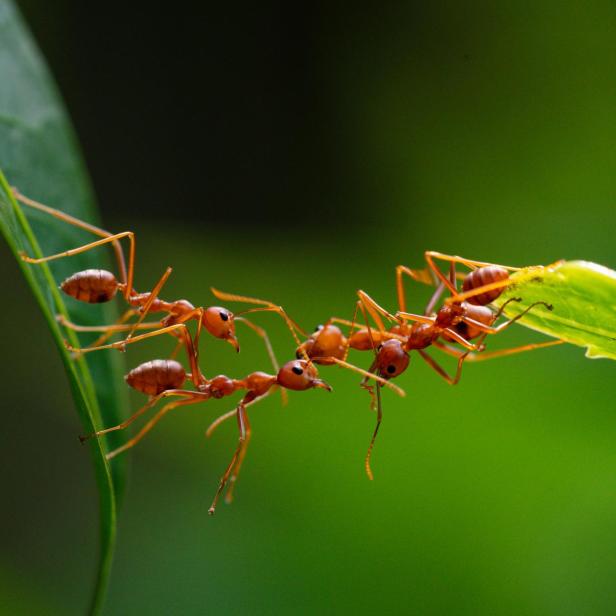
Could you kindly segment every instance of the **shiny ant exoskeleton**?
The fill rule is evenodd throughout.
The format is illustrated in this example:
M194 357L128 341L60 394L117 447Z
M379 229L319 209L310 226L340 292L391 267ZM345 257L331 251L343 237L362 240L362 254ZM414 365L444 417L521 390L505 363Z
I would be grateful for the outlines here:
M546 302L535 302L520 314L498 325L494 325L510 302L518 302L521 298L510 298L496 311L487 306L495 301L509 284L509 272L517 269L430 252L425 253L427 270L413 270L405 266L396 267L396 281L398 300L398 311L393 315L375 302L365 291L359 290L355 316L352 321L332 317L297 347L297 357L306 356L318 364L327 365L334 358L341 357L346 359L349 349L374 351L375 357L369 370L387 380L397 377L407 369L410 361L410 351L416 350L429 366L450 384L458 384L464 360L478 361L561 344L559 340L484 353L484 341L487 335L499 333L521 318L530 310L540 305L553 310ZM437 289L428 303L423 316L406 312L406 299L403 282L404 274L422 283L437 283ZM371 394L378 413L376 426L364 461L367 474L371 479L370 457L382 418L379 384L376 393L363 380L362 384ZM424 350L432 346L457 358L456 374L452 377ZM462 294L458 294L455 263L462 263L472 270L463 276ZM449 276L445 276L435 264L435 258L451 262ZM358 308L363 314L367 325L355 331ZM439 309L434 310L446 288L452 294ZM333 323L341 323L351 327L348 337ZM368 316L372 318L377 327L369 327ZM463 352L449 344L456 343L463 347ZM382 316L394 324L386 327Z
M175 356L180 346L185 345L189 358L194 354L195 360L191 361L193 373L197 371L198 343L202 326L214 337L227 341L239 352L239 344L235 330L235 322L243 322L262 338L273 365L277 371L278 367L266 331L225 308L219 306L197 307L185 299L168 302L157 297L172 271L169 267L150 292L138 293L134 287L135 255L135 237L132 230L114 234L26 197L13 188L14 195L20 203L103 238L93 242L56 254L36 259L22 253L21 258L28 263L38 264L79 254L110 243L115 253L120 276L120 280L111 272L101 269L89 269L75 273L60 284L63 292L79 301L90 303L108 302L120 292L131 308L114 325L84 326L74 324L59 316L58 321L66 327L83 332L103 332L102 336L90 346L82 349L68 348L76 354L109 348L124 350L127 344L162 334L170 334L180 339L171 357ZM250 311L273 311L290 321L282 307L271 304ZM192 349L190 343L185 324L193 320L198 323ZM164 312L167 316L158 323L147 323L143 322L148 313ZM128 331L126 339L109 344L102 344L115 333ZM129 242L128 268L120 240L126 238ZM132 336L137 329L151 329L156 330L140 336ZM137 321L131 324L125 324L134 315L139 315Z
M184 389L186 381L194 376L186 372L178 361L157 359L142 364L130 371L125 378L128 385L150 397L149 401L126 420L117 425L79 438L83 442L92 437L97 437L126 428L163 398L176 397L181 399L164 404L136 435L121 446L105 455L108 460L133 447L172 409L205 401L213 398L217 399L229 396L238 391L247 390L235 410L217 419L208 431L209 436L215 426L233 415L238 421L239 435L238 444L231 460L222 476L209 513L214 514L219 497L229 483L226 500L231 501L235 484L245 457L251 434L251 428L246 409L250 405L268 395L275 388L297 391L303 391L313 388L321 388L331 391L331 387L319 377L317 369L312 362L300 359L289 361L274 375L259 371L251 373L242 379L233 379L223 374L210 379L200 376L194 390ZM365 376L386 384L380 377L366 373L358 368L352 367Z

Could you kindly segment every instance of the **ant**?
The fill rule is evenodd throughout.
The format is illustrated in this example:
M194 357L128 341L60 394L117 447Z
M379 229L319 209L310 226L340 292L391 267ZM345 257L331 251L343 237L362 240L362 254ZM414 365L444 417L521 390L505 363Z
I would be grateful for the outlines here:
M520 298L510 298L496 312L487 306L496 300L510 283L509 272L520 269L470 260L429 251L424 255L429 268L425 270L413 270L400 264L396 269L396 281L399 310L393 315L379 305L364 290L359 290L353 321L332 317L297 348L297 357L306 356L316 364L327 365L336 357L346 358L350 348L357 350L373 350L376 357L368 370L387 380L397 377L407 369L410 360L409 351L416 350L429 366L450 384L454 385L459 382L465 360L478 361L561 344L561 340L523 346L486 353L484 343L487 335L500 333L539 304L552 311L552 306L544 302L535 302L520 314L494 327L509 303L522 301ZM418 282L438 285L423 314L419 315L406 312L406 299L403 280L405 274ZM380 385L376 383L376 395L364 378L361 385L371 393L373 407L377 409L377 421L365 460L365 468L368 478L374 478L369 462L382 419ZM452 377L424 349L433 346L457 358L456 374ZM463 275L462 294L458 294L456 263L464 264L472 270ZM449 278L445 276L435 263L436 259L450 262ZM354 332L358 308L363 314L366 326ZM452 294L435 313L434 309L446 288ZM339 323L352 326L348 337L333 323ZM466 350L462 351L441 340L461 345ZM368 314L374 320L376 330L369 326ZM386 328L382 316L394 324Z
M22 204L47 214L103 238L70 250L40 258L33 258L25 254L20 255L25 262L38 264L79 254L106 244L111 244L114 250L120 275L120 280L111 272L101 269L87 269L74 274L62 282L60 287L63 292L79 301L90 303L109 302L119 291L131 307L114 325L84 326L74 324L59 315L58 320L65 327L84 332L105 332L91 346L79 349L67 345L68 349L77 355L105 348L115 348L123 351L128 343L167 333L177 337L179 341L171 357L184 345L191 360L191 367L196 379L198 371L198 343L202 326L214 337L227 341L239 352L240 348L235 331L235 322L242 321L262 338L274 369L278 368L266 331L247 320L220 306L196 307L185 299L169 302L160 299L158 295L172 272L169 266L150 292L138 293L133 286L134 277L136 244L134 232L128 231L114 234L24 196L17 189L13 188L14 197ZM275 311L289 322L289 318L282 307L271 304L250 311ZM192 348L185 324L191 320L197 320L197 330ZM144 323L144 318L150 313L161 312L168 314L160 323ZM125 339L109 344L102 344L114 334L121 331L129 331ZM128 268L120 241L125 238L129 241ZM141 336L132 336L137 329L154 329L158 330ZM138 314L139 318L134 324L125 325L125 321Z
M200 374L196 383L193 375L186 372L180 363L172 359L156 359L142 364L130 371L125 377L127 384L134 389L150 396L149 401L123 422L115 426L80 437L82 443L93 437L99 437L114 431L123 430L165 397L180 397L180 399L166 404L154 415L134 437L121 446L107 453L105 459L110 460L119 454L133 447L172 409L205 401L212 398L219 399L241 390L247 391L235 409L215 421L216 426L227 417L235 416L238 422L239 434L238 444L231 460L220 480L213 502L208 511L210 515L214 514L218 500L225 487L229 485L225 501L232 502L233 490L243 463L251 436L251 427L246 410L248 406L267 396L276 387L288 390L301 391L313 388L320 388L331 391L330 385L320 379L316 368L311 361L294 359L286 363L274 375L259 371L251 373L242 379L234 379L221 374L209 380ZM351 365L356 371L385 385L385 380ZM188 379L193 379L195 390L182 389Z

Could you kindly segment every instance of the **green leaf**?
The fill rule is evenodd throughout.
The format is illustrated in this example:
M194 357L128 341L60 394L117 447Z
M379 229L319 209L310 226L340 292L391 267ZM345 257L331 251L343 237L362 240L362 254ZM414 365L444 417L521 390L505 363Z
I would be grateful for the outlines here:
M512 297L522 297L521 303L512 302L505 311L508 316L515 316L533 302L544 301L552 305L554 310L550 311L539 305L518 321L522 325L578 346L587 347L587 357L616 359L616 272L600 265L583 261L562 261L546 267L530 267L514 273L511 277L512 283L495 303L500 304Z
M124 372L120 355L115 353L94 353L86 360L73 361L66 352L63 341L66 336L74 345L78 342L72 333L60 329L55 319L56 314L61 313L79 323L88 324L111 322L115 317L113 307L85 305L68 298L66 306L58 290L58 281L74 272L91 267L104 267L108 254L104 251L91 251L47 265L27 265L17 256L21 250L34 257L54 253L92 241L92 237L83 231L51 218L40 212L28 209L26 217L15 201L9 185L17 186L22 193L89 222L97 224L92 194L71 126L47 69L13 4L7 0L0 0L0 99L0 230L16 257L48 324L63 361L84 432L88 432L120 422L126 408L126 393L121 376ZM93 438L91 448L100 497L100 557L91 608L93 613L100 612L110 571L116 531L116 501L125 479L122 459L111 469L105 458L101 443Z

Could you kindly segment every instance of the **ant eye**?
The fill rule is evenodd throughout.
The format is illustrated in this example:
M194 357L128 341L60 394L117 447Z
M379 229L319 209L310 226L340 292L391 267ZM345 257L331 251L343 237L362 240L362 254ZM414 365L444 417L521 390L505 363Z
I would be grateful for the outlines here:
M303 370L301 367L297 366L293 366L292 371L297 375L301 375L303 374Z
M319 331L323 328L323 325L317 325L314 330L315 333Z
M393 374L396 370L396 367L393 365L388 365L386 369L389 374Z
M229 317L229 315L228 314L224 312L220 312L220 317L224 322L228 321Z

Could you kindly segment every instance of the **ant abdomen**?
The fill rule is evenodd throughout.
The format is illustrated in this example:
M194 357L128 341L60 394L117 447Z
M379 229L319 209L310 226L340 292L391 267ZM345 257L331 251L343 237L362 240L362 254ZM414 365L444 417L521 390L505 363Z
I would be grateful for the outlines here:
M114 274L108 271L100 269L88 269L74 274L62 282L60 286L61 290L68 295L80 301L88 303L102 303L110 301L115 295L120 286Z
M505 280L509 278L509 272L505 268L498 266L493 265L478 268L472 271L464 278L463 285L463 292L465 293L484 286ZM476 305L485 306L499 297L503 292L505 287L489 290L467 299L468 303Z
M153 396L157 395L169 389L177 389L182 387L186 379L186 374L182 365L178 362L174 360L166 360L158 359L143 363L132 370L124 377L129 386L145 394Z

